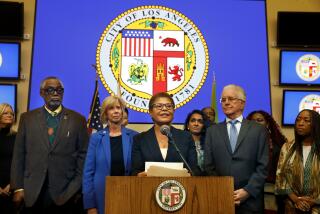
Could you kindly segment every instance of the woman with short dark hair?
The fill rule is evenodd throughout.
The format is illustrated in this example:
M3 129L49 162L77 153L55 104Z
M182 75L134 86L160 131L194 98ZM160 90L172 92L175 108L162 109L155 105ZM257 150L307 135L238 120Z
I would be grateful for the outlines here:
M165 92L161 92L152 96L149 103L149 112L154 124L152 128L145 132L139 134L134 137L132 152L132 175L146 176L145 167L145 162L183 162L172 144L170 144L167 136L161 134L160 130L161 126L166 125L170 127L170 131L174 140L182 155L189 165L196 176L199 174L199 169L197 166L197 157L194 142L191 135L188 132L174 128L171 124L173 119L175 106L174 102L171 96Z

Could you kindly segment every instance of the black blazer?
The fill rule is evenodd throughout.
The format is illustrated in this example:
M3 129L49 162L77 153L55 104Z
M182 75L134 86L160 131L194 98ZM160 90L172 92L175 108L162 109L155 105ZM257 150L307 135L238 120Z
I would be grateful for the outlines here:
M182 162L182 161L178 154L173 145L169 144L166 159L164 160L161 154L160 148L157 141L154 129L154 127L145 132L140 133L133 138L132 159L132 175L136 175L141 172L145 170L145 162ZM186 160L194 173L194 175L200 175L200 170L197 165L197 156L194 142L192 138L191 134L185 131L177 129L171 126L170 128L175 142L177 146L180 150L182 155Z

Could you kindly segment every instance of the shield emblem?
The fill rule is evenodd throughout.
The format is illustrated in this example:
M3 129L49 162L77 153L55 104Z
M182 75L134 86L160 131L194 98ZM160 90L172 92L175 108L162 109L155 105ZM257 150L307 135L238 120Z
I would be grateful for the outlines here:
M175 89L182 85L185 80L185 62L184 51L185 44L183 31L175 30L166 31L162 30L151 30L129 29L122 30L121 47L122 47L121 68L120 76L123 83L138 92L142 92L152 96L158 92L174 90Z

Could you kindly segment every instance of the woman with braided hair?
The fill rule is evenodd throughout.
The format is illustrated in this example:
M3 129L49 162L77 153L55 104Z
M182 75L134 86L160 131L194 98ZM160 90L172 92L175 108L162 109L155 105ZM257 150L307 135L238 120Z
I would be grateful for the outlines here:
M298 115L295 121L295 125L294 129L295 137L295 141L285 143L282 148L279 160L275 188L275 193L281 195L285 195L285 213L311 213L313 214L320 213L320 178L319 174L320 170L320 116L316 111L310 110L302 110Z

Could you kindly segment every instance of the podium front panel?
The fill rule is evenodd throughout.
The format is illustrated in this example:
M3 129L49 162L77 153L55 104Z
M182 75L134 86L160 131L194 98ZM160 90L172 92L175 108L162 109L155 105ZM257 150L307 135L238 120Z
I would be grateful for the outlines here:
M156 200L156 190L161 183L167 180L175 180L182 184L186 191L186 200L183 206L178 210L173 212L176 214L216 214L220 213L227 214L233 214L235 211L233 195L234 190L232 177L144 177L122 176L106 176L106 192L105 203L106 201L105 213L110 214L157 214L172 213L172 212L164 210L159 206Z

